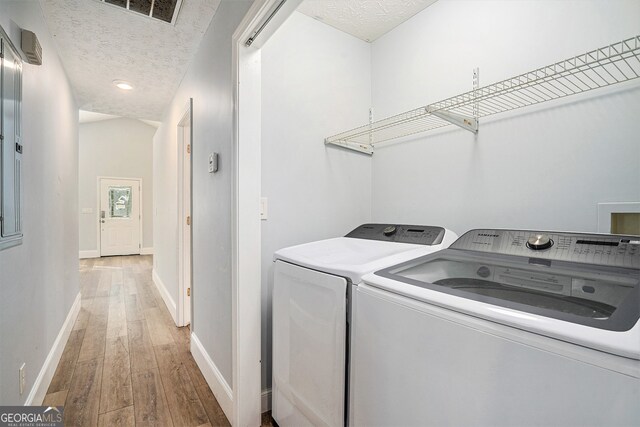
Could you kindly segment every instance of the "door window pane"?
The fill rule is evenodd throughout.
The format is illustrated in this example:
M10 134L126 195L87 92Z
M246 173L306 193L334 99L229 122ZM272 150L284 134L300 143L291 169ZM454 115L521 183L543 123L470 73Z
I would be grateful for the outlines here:
M132 187L109 187L109 209L111 218L129 218L131 213L131 201Z

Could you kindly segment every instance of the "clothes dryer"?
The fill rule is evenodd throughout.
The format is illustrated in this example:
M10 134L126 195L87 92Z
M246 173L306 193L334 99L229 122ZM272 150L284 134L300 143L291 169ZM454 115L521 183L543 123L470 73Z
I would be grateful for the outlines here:
M349 366L350 302L351 288L359 284L363 275L379 269L446 248L457 238L456 234L441 227L385 224L364 224L343 237L319 241L282 249L275 253L273 301L273 369L272 416L280 426L345 426Z

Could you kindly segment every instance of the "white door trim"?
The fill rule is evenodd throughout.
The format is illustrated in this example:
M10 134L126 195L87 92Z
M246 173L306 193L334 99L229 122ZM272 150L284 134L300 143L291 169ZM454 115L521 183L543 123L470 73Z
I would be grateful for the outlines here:
M178 260L178 279L179 289L176 314L177 326L185 326L191 323L193 318L192 310L193 306L191 298L187 301L191 306L188 314L185 313L186 289L192 287L193 281L192 277L193 271L192 267L193 263L192 257L189 267L191 270L191 283L185 283L184 276L184 250L184 226L186 219L184 212L184 161L185 145L183 129L188 122L190 130L189 141L187 142L193 150L193 98L190 98L185 107L176 127L177 136L177 140L178 200L178 248L177 254ZM193 222L189 228L191 235L190 246L188 250L192 253ZM192 205L192 185L191 187L191 195L190 200ZM188 209L192 214L192 206ZM191 183L193 183L191 168Z
M284 4L279 0L255 0L233 35L232 42L232 57L234 96L234 128L232 224L232 359L233 415L231 421L232 426L257 426L261 424L261 234L260 207L261 179L261 46L300 4L301 0L287 0ZM246 48L245 42L278 6L278 11L251 46Z
M140 223L139 244L140 250L142 253L143 226L144 222L143 202L143 182L142 178L130 177L97 176L97 192L96 213L95 220L96 224L97 248L96 252L98 257L102 257L101 250L101 228L100 224L101 216L100 218L101 204L101 180L105 179L112 180L125 180L138 181L139 183L138 201L140 216Z

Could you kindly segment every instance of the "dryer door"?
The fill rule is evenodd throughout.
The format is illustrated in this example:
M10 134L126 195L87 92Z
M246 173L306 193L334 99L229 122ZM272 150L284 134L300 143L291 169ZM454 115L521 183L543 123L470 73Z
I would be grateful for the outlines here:
M323 273L277 260L274 271L273 314L273 416L281 427L292 426L343 426L345 404L346 306L347 279Z

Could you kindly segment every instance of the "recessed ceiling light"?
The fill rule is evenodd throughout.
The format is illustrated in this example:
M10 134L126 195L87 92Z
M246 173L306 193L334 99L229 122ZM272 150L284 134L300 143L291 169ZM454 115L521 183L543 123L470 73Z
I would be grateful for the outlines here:
M125 81L121 80L114 80L113 83L115 86L123 90L132 90L133 88L133 86L129 83Z

